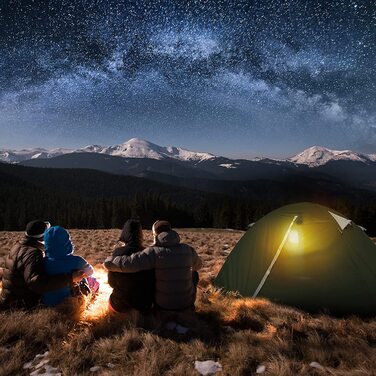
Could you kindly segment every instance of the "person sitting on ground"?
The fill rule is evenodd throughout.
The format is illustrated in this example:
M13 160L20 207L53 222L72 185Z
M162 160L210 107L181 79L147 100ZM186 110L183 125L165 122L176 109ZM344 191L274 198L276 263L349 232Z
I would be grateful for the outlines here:
M78 270L83 270L85 274L85 278L89 277L93 274L93 270L90 264L83 258L79 256L73 255L74 251L74 247L71 241L69 233L63 228L59 226L53 226L46 231L44 235L45 255L44 262L46 273L49 275L57 275L67 273L71 273ZM43 293L43 303L48 306L55 306L63 302L67 298L73 296L73 289L69 286L65 286Z
M194 304L196 296L196 288L192 276L192 271L196 271L200 269L201 265L201 260L194 249L190 246L186 244L180 243L180 238L177 232L172 229L170 223L166 221L158 220L154 224L152 229L155 241L153 246L148 247L141 252L136 253L129 256L112 256L106 259L104 265L109 271L127 273L138 272L142 270L146 270L155 269L155 287L154 300L156 308L167 310L182 310L194 308Z
M31 309L37 306L41 303L42 295L48 291L64 288L70 289L73 284L81 280L85 275L84 271L80 270L52 275L48 275L45 271L43 259L44 254L43 245L44 232L50 227L50 223L40 220L34 220L27 224L24 238L12 248L5 260L5 268L3 269L2 288L0 299L0 310L17 309Z
M155 277L153 269L128 274L111 271L108 274L108 283L114 289L109 300L109 310L113 312L126 312L131 308L142 311L148 310L152 307L154 295L154 284ZM124 225L123 229L120 236L120 241L124 243L124 246L119 247L114 250L112 255L113 257L124 256L130 256L135 253L142 251L144 249L143 242L143 236L142 227L140 221L133 219L129 219Z

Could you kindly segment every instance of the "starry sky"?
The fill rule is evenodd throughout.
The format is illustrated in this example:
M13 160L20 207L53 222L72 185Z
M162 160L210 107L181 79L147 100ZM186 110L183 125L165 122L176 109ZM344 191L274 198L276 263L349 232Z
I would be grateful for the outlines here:
M376 153L376 5L374 1L350 0L272 0L202 0L170 1L60 0L1 0L0 5L0 148L43 147L79 147L91 144L109 145L123 142L132 137L143 138L162 145L172 145L234 157L273 156L288 156L314 145Z

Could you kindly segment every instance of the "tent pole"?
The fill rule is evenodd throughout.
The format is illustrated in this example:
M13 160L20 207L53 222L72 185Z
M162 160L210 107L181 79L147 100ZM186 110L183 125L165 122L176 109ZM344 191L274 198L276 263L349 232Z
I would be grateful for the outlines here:
M264 285L271 271L281 252L285 244L292 227L296 220L297 220L298 216L294 216L287 230L281 243L280 244L274 257L263 277L260 283L252 296L252 298L256 298L260 291Z

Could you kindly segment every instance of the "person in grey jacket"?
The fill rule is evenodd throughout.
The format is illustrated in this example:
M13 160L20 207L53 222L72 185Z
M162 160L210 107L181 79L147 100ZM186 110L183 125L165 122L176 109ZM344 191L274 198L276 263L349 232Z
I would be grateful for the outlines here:
M193 308L196 297L196 283L192 280L193 273L201 268L202 263L194 248L186 244L180 243L180 238L177 232L172 229L169 222L160 220L155 222L152 229L154 237L154 245L146 248L142 251L128 256L109 257L105 260L104 265L109 271L114 272L132 273L146 270L155 269L155 294L154 298L156 307L166 310L181 310Z

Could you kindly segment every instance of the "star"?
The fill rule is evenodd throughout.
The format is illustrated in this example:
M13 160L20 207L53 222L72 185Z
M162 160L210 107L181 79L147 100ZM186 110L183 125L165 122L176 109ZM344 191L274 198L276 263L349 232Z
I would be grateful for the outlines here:
M335 148L361 148L370 144L369 136L375 117L376 80L374 67L375 55L376 6L372 3L336 0L253 2L243 0L219 1L178 1L174 2L141 0L137 2L70 0L51 2L25 0L21 2L3 2L0 8L0 136L4 145L25 146L42 142L38 132L43 135L43 146L52 145L80 146L104 140L108 145L135 136L152 139L164 136L172 143L180 144L182 137L193 148L200 138L200 147L211 147L213 136L217 141L216 146L231 141L230 152L236 154L240 143L244 150L286 152L294 145L302 147L321 144ZM229 129L237 129L228 138ZM220 154L221 150L210 150ZM20 137L13 137L15 131Z

